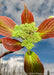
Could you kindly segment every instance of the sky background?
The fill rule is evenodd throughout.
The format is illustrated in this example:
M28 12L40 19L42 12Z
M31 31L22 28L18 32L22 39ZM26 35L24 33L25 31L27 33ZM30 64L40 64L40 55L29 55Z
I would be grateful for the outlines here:
M24 9L24 5L19 1L24 1L24 2L29 10L33 13L35 22L36 22L36 26L38 27L41 23L41 22L47 18L52 15L53 17L54 15L54 0L0 0L0 3L3 5L1 6L0 7L1 12L0 10L0 16L5 16L9 17L14 20L16 24L20 25L21 23L21 14ZM40 41L42 42L36 43L34 48L32 48L33 51L37 53L40 59L43 64L48 63L52 64L53 62L54 64L54 38L50 38L52 39L47 39ZM1 45L0 46L0 50L1 52L4 51L2 52L6 51L4 47ZM20 50L21 54L22 52L26 52L26 48L24 48L21 52ZM2 38L1 34L0 37L1 38ZM19 53L18 51L15 53Z

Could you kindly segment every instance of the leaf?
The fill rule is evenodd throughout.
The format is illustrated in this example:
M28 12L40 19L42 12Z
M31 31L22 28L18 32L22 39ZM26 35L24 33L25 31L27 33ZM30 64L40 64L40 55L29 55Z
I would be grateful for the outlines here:
M26 73L31 73L31 75L38 75L34 73L43 73L41 75L43 75L44 74L44 67L43 67L43 64L41 62L37 54L34 52L33 51L30 51L30 54L27 51L24 58L24 69ZM33 73L33 74L32 74ZM29 75L30 75L30 74Z
M49 18L43 21L40 25L37 32L39 32L41 37L43 38L41 39L53 38L54 38L54 17L50 18Z
M8 17L4 16L0 16L0 35L6 36L7 37L11 37L12 33L13 30L15 25L16 25L14 21Z
M17 40L9 38L3 38L1 39L4 46L7 50L12 51L17 51L21 49L22 48L24 47L21 46L21 42Z
M35 22L34 21L33 14L28 10L24 2L21 3L23 3L25 8L22 13L21 16L21 18L22 24L29 23Z

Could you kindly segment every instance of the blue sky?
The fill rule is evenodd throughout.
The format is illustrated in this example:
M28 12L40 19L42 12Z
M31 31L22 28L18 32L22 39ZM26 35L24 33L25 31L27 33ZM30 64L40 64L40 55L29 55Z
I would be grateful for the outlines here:
M37 0L39 1L35 0L21 0L19 1L17 0L12 1L14 0L0 0L0 2L2 5L1 7L0 5L1 13L0 11L0 16L7 16L14 20L16 23L17 24L21 24L21 14L24 8L23 4L20 3L20 1L23 1L24 1L30 11L33 13L35 22L36 22L36 26L39 26L41 22L47 18L51 15L53 15L54 17L54 0ZM47 39L43 40L40 42L35 44L35 46L32 50L37 53L40 59L43 63L54 63L54 59L53 61L54 57L54 38L52 39ZM2 37L0 34L0 39Z

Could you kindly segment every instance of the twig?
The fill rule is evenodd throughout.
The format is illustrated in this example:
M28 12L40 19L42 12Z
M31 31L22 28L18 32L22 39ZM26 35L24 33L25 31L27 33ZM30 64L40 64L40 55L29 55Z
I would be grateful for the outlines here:
M14 52L15 51L10 51L3 53L0 57L0 58L4 56Z

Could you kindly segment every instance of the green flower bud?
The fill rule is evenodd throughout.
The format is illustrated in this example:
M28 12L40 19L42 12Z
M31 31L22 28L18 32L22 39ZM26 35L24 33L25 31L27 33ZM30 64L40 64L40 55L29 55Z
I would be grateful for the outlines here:
M14 31L19 29L17 28L20 26L16 25L15 26Z
M39 33L35 31L39 30L37 29L39 28L35 27L35 22L33 22L29 24L27 23L19 25L15 25L14 30L12 34L12 37L18 37L22 38L23 42L22 41L22 46L25 46L28 50L32 49L33 46L34 48L34 43L36 43L42 40L41 39L41 38Z

